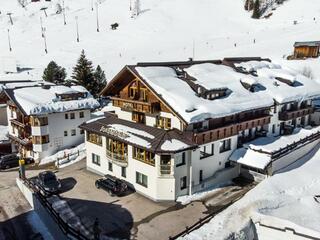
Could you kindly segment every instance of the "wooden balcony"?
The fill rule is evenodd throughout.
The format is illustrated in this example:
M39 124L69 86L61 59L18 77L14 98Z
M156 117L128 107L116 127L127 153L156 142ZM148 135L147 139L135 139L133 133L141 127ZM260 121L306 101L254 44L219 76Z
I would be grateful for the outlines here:
M235 123L230 125L214 129L203 132L197 133L194 134L194 136L193 140L198 144L204 144L209 143L215 141L233 136L238 135L239 132L244 130L254 128L259 126L263 126L270 123L271 116L267 115L269 116L260 117L255 119L244 121L239 123Z
M299 117L303 117L313 113L314 112L314 108L312 107L307 107L305 108L304 108L292 111L286 111L279 113L279 120L284 121L286 121L298 118Z
M17 120L19 119L11 119L10 122L14 125L18 127L25 128L26 126L26 124L22 123L24 122Z
M116 97L112 97L113 106L118 107L119 107L123 110L128 111L133 111L145 113L155 113L159 111L158 108L158 104L156 103L152 103L135 100L125 99L120 98Z
M28 149L32 149L32 140L28 138L21 138L11 135L9 135L9 138L11 141L21 145L27 148Z

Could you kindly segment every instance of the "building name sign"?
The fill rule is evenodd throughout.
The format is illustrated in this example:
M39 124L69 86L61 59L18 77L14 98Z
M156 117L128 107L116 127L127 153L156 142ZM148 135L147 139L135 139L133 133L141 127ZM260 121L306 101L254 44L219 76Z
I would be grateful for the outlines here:
M100 128L100 132L106 133L110 135L111 135L124 139L129 137L129 135L123 132L110 128L108 128L103 126Z

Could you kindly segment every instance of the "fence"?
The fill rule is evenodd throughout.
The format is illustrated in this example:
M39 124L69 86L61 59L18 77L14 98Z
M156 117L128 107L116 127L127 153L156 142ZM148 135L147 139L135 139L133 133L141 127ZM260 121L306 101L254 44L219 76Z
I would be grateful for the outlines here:
M63 220L58 212L53 208L51 203L49 202L45 196L43 196L33 182L28 179L25 179L24 182L28 188L32 190L34 195L41 204L48 212L51 218L56 222L63 233L70 238L70 237L75 239L84 240L90 240L90 238L89 238L83 234L79 230L75 229Z
M86 150L84 149L80 149L82 150L79 150L75 152L67 154L63 154L65 155L62 157L57 157L56 159L56 163L57 167L61 166L62 165L70 162L74 160L82 154L85 154L86 152Z

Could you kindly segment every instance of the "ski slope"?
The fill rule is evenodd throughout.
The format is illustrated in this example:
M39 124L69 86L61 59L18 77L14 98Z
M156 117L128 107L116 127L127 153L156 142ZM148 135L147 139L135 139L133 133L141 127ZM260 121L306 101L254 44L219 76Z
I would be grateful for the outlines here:
M141 14L136 18L131 18L129 7L129 0L101 0L98 6L99 26L99 33L96 29L96 7L91 8L92 0L65 0L66 25L63 24L63 14L56 14L56 3L62 4L62 0L55 0L30 3L24 9L14 0L1 0L0 7L0 59L4 57L14 57L21 68L28 68L22 74L23 78L39 79L42 75L43 70L50 60L54 60L67 69L69 77L82 49L86 51L88 58L92 60L95 65L100 64L105 71L108 79L112 78L125 64L134 64L140 61L151 61L186 60L190 57L197 59L214 59L233 56L258 56L269 57L276 61L282 61L284 56L292 53L294 41L319 40L320 36L317 30L320 26L320 4L318 0L289 0L275 10L271 18L256 20L250 18L251 13L245 11L241 0L141 0ZM310 61L316 70L319 60L300 62L295 61L288 64L301 68ZM44 40L41 35L40 16L44 25L47 42L48 54L44 52ZM7 32L9 28L13 52L9 52ZM76 16L78 20L80 42L76 42ZM110 30L110 24L118 22L120 27L116 30ZM48 8L46 17L40 9L44 6ZM13 27L9 22L8 12L12 13ZM14 78L18 76L0 76L0 78ZM298 24L292 24L296 20Z

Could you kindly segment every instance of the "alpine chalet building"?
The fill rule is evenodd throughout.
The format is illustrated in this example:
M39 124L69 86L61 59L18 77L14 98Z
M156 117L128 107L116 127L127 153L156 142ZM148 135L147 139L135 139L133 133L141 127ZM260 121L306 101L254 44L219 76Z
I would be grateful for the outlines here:
M141 63L125 66L103 90L100 95L111 98L112 103L104 117L86 122L79 127L86 131L87 168L99 174L111 174L127 181L140 193L154 200L175 200L178 196L189 194L214 184L225 182L239 175L241 165L230 161L231 154L246 143L260 137L288 133L296 128L310 124L310 116L313 112L312 99L320 94L319 85L307 78L298 74L298 79L293 79L293 73L273 63L268 59L254 58L230 58L225 60L151 63Z

